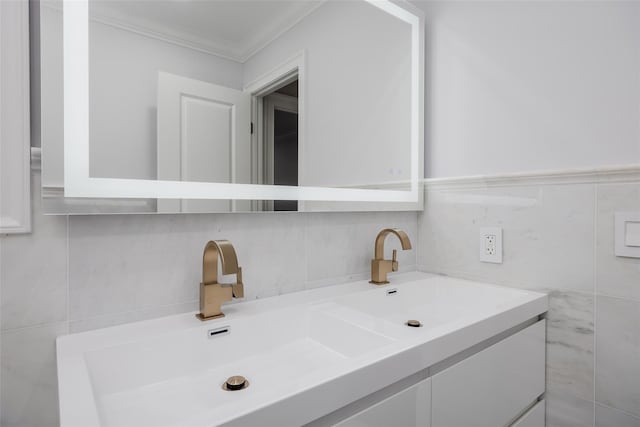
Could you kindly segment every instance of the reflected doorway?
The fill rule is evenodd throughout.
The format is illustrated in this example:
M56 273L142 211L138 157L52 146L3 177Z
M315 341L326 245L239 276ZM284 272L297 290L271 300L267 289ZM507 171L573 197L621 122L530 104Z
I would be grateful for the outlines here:
M263 97L263 130L264 134L262 140L264 144L263 151L263 169L264 173L263 180L264 184L277 185L299 186L298 155L298 81L297 79ZM294 200L264 201L263 209L270 211L298 211L298 201Z

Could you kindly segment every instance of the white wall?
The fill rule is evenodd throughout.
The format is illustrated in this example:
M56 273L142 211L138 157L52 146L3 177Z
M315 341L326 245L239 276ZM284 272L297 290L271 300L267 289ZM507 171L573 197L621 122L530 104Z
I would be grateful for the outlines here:
M410 176L410 68L411 26L371 5L361 1L353 2L326 2L293 28L266 47L245 63L245 85L285 62L304 49L306 56L306 81L301 83L301 90L305 91L306 126L301 153L303 157L300 185L339 186L385 183L391 181L409 180Z
M238 89L306 49L306 140L301 152L305 159L301 169L303 185L343 186L401 181L410 179L410 25L363 1L351 2L330 2L323 5L244 64L209 55L96 22L90 23L90 174L95 177L156 179L156 130L157 72L162 71ZM42 178L45 184L62 185L62 57L61 12L45 6L42 10L42 69L47 73L43 80L43 155L45 166Z
M426 139L425 168L427 177L478 175L640 163L640 3L607 1L585 2L417 2L427 15Z
M640 259L616 257L614 253L614 212L619 211L640 211L640 167L633 171L606 176L595 173L583 175L581 179L541 175L523 179L504 178L482 182L450 181L441 185L433 183L427 185L425 211L419 214L419 268L425 271L549 293L549 312L547 316L547 410L546 427L640 427L640 265ZM480 227L497 226L503 228L503 264L479 262L478 243Z
M236 89L242 89L242 64L98 23L92 21L89 32L90 50L90 172L93 177L156 179L156 165L157 143L156 132L158 72L162 71Z
M237 89L242 89L242 64L96 22L91 22L89 32L90 50L90 174L95 177L156 179L156 116L158 71L164 71ZM43 181L45 185L63 185L63 114L62 15L59 9L41 6L42 96L42 113Z
M453 177L640 164L640 3L611 1L579 2L490 2L418 2L427 15L426 167L427 177ZM640 333L637 328L640 310L640 260L614 256L613 218L615 211L640 211L640 167L607 175L589 171L579 176L536 174L530 177L427 182L424 212L419 215L419 264L421 270L549 293L550 300L547 335L547 427L640 427ZM480 263L478 251L479 227L496 226L503 228L503 264Z
M55 216L41 214L40 174L35 172L32 179L33 229L32 234L0 236L1 374L0 389L1 426L6 427L41 427L58 425L58 410L55 353L56 336L117 324L197 310L199 286L202 272L202 253L205 243L211 239L228 239L233 242L243 269L246 299L263 298L368 277L376 234L383 228L398 227L406 230L413 243L418 242L416 212L360 213L277 213L149 215ZM415 271L417 248L409 251L397 251L401 271ZM393 248L400 249L398 240L388 239L387 257Z
M553 291L549 359L556 399L551 402L549 426L638 426L638 331L640 264L636 261L612 256L613 211L640 210L640 185L636 182L588 182L566 186L559 182L521 182L516 189L508 179L491 188L457 187L426 195L428 204L417 229L415 213L103 216L99 217L43 216L40 207L38 175L33 179L34 234L1 238L2 426L57 425L57 404L55 363L55 337L64 333L196 309L201 249L206 239L227 237L236 243L249 297L261 297L324 284L349 277L366 275L374 236L380 227L399 226L408 230L417 250L399 253L402 268L410 268L416 256L424 269L516 286ZM427 158L433 176L462 175L638 161L638 41L638 3L460 3L420 3L429 15L427 71L431 104L427 127L432 146ZM505 261L502 265L481 264L476 259L478 226L499 224L504 227ZM488 162L484 151L497 153L496 161ZM285 261L292 269L277 268Z

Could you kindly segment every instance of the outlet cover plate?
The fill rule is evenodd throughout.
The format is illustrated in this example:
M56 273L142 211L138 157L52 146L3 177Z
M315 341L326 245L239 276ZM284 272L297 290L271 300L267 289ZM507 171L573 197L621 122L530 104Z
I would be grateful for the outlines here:
M479 246L479 257L481 262L495 263L499 264L503 262L502 246L502 228L498 227L480 227Z
M615 212L615 255L621 257L640 258L640 212Z

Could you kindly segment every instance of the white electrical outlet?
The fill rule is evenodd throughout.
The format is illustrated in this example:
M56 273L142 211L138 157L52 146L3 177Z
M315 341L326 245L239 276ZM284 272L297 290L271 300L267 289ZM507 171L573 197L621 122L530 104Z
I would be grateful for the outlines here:
M502 263L502 228L498 227L484 227L480 229L480 246L479 251L480 261L492 263Z

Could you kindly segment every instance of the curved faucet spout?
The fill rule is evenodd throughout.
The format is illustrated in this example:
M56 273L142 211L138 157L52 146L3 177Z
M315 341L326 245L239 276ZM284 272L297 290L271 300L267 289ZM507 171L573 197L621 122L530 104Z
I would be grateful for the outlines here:
M375 242L374 258L371 262L371 278L370 283L377 284L384 284L389 283L387 279L387 273L398 270L397 251L393 250L392 260L384 260L384 245L385 239L388 234L394 234L400 239L402 250L407 250L412 248L410 240L408 236L403 230L394 228L388 228L382 230L377 236Z
M388 234L395 234L399 239L401 243L402 250L407 250L412 249L411 243L409 237L403 230L395 228L388 228L382 230L377 236L375 242L375 246L374 259L380 260L384 259L384 245L385 239Z
M244 291L242 279L242 269L238 264L237 256L233 245L228 240L219 240L215 241L209 241L206 245L203 254L203 262L202 281L200 285L200 312L197 316L201 321L224 316L221 310L221 304L234 298L240 298L244 297ZM218 258L220 258L222 274L237 274L237 279L236 283L230 286L218 283Z
M239 268L238 265L237 256L233 245L227 240L219 240L217 241L209 241L205 247L203 254L203 276L202 283L207 284L217 283L218 277L218 269L217 265L219 256L221 260L222 274L236 274Z

